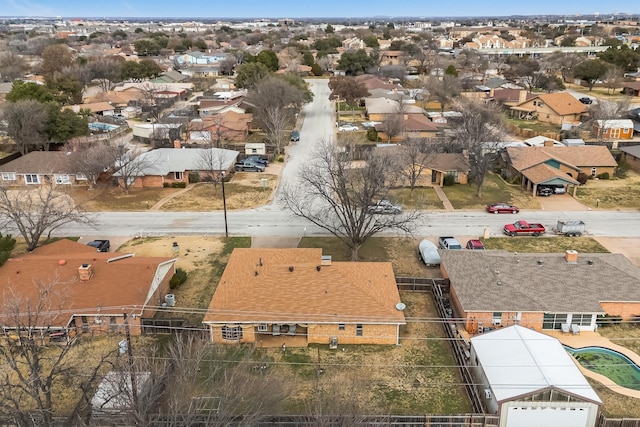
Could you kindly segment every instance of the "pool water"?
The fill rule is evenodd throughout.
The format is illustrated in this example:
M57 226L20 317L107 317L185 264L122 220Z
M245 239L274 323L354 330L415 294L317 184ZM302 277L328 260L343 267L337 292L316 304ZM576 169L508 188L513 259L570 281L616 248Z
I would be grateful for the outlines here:
M640 367L624 355L615 351L600 347L588 347L577 349L565 347L568 352L585 368L596 373L606 376L618 385L629 389L640 390Z
M94 122L88 124L89 129L93 131L111 131L116 129L120 126L104 123L98 122Z

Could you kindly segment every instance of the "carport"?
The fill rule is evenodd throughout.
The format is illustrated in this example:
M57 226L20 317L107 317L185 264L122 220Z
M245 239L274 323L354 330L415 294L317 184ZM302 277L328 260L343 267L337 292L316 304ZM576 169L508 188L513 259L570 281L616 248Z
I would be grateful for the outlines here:
M568 173L564 174L559 170L545 163L542 163L521 171L522 181L522 187L532 193L533 197L536 197L538 186L544 185L555 186L561 185L567 187L567 193L569 193L575 198L577 187L581 184ZM576 169L575 173L576 177L579 172L580 171ZM569 186L573 187L570 193Z

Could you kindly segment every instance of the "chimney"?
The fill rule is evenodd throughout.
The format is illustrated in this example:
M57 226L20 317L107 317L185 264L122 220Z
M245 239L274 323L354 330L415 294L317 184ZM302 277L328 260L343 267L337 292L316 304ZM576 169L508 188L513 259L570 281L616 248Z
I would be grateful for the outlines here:
M90 281L93 275L93 268L91 264L83 264L78 268L79 280L85 282Z
M173 146L174 148L179 149L181 148L181 141L177 139L175 141L174 139Z
M321 265L324 266L330 266L332 262L332 257L329 255L322 255L321 261Z
M519 96L518 103L522 103L526 101L527 97L527 91L525 90L520 90L519 92Z
M544 147L553 147L554 143L552 140L545 140L543 144Z
M495 95L495 88L490 88L489 95L489 97L493 98Z
M578 252L574 250L566 250L565 253L565 259L568 264L577 264L578 258Z

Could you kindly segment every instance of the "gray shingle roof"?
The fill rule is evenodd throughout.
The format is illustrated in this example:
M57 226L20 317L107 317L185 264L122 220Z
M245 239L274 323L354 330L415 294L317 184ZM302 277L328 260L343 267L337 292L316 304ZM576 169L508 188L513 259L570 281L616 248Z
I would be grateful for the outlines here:
M464 311L512 311L564 313L604 313L601 302L640 302L640 270L621 254L579 254L577 264L566 263L564 254L515 253L488 250L484 251L440 251L442 263L451 281L451 285L461 304Z
M140 155L139 159L149 165L141 171L138 176L166 175L172 172L179 172L203 170L203 152L210 150L216 153L220 153L220 157L216 154L212 154L212 159L222 159L220 170L226 171L234 164L239 152L232 150L213 148L208 149L200 148L188 148L183 149L169 148L159 148ZM117 171L114 175L118 176Z

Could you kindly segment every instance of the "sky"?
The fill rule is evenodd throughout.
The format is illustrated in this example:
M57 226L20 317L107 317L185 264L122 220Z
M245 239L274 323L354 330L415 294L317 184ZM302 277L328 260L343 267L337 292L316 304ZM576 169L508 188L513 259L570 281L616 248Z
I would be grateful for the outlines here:
M217 18L232 17L243 18L350 17L354 18L380 16L398 17L405 16L429 18L467 16L553 15L571 15L600 13L603 17L615 13L640 14L640 1L636 0L563 0L544 0L532 1L510 0L496 0L490 1L472 0L350 0L224 0L84 0L0 0L0 16L79 17L134 17Z

